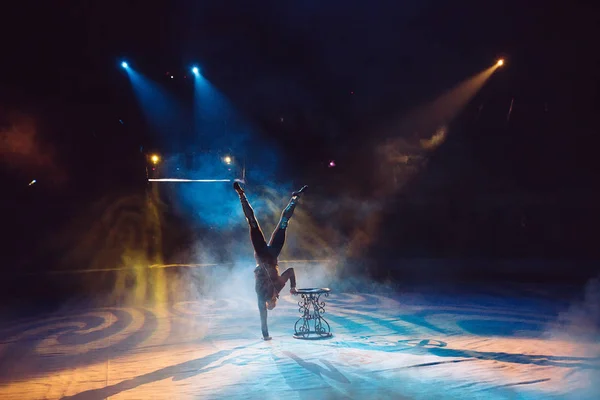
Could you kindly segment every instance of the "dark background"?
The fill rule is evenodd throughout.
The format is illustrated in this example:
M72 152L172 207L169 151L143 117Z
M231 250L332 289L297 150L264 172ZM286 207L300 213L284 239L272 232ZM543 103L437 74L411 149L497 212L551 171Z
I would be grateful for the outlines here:
M450 125L448 139L408 183L387 202L376 237L355 261L377 277L397 275L399 279L416 275L409 260L439 260L433 269L456 269L455 278L534 280L586 279L598 272L597 226L600 221L598 179L598 122L600 57L596 47L600 21L592 2L366 1L306 1L294 3L271 1L115 1L13 2L3 6L0 33L2 61L0 65L0 125L7 130L18 117L35 121L37 151L15 161L4 142L0 167L3 263L1 272L6 278L53 270L61 254L41 250L65 222L101 198L147 192L145 150L186 151L156 136L145 121L119 62L124 59L184 99L192 95L191 84L182 79L191 63L198 62L204 75L256 129L256 140L268 142L282 160L273 181L310 185L315 198L372 202L381 183L372 178L381 165L376 153L368 150L380 139L411 134L384 129L393 120L505 56L506 62ZM165 229L180 236L192 228L174 216ZM353 209L329 216L328 224L347 225ZM31 282L20 278L11 286L25 289ZM248 151L249 166L264 156ZM510 121L506 118L511 99L515 99ZM330 159L336 160L337 168L326 168ZM509 271L501 260L514 260ZM30 179L39 179L38 185L26 186Z

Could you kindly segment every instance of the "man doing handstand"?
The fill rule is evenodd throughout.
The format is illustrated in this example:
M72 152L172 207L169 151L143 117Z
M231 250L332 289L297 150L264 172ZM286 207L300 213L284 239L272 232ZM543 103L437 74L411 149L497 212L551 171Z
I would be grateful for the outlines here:
M290 293L296 294L296 280L293 268L289 268L280 275L278 265L278 258L285 241L286 228L297 204L299 196L307 189L307 185L293 193L289 203L283 211L279 222L267 244L254 212L247 199L244 191L237 181L232 185L239 196L244 214L250 227L250 236L257 265L254 271L255 277L255 289L257 296L261 322L262 335L264 340L270 340L267 323L267 310L275 308L279 294L289 279L291 287Z

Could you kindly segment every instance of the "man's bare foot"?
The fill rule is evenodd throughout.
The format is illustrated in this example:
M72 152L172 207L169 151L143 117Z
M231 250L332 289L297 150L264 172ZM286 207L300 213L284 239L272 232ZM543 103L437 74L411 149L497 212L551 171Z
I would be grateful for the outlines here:
M292 193L292 197L297 197L301 195L308 187L309 186L305 185L300 189Z
M233 187L234 189L240 196L244 194L245 193L243 189L241 187L239 183L240 182L234 182Z
M290 289L290 294L294 295L298 294L298 293L295 287L294 287Z

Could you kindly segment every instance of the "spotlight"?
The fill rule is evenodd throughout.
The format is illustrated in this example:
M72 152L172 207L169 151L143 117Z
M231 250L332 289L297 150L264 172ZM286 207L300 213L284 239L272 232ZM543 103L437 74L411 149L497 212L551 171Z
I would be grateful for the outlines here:
M228 165L232 163L232 158L229 156L225 156L223 160L227 165L228 163Z
M124 61L121 63L122 68L127 69L128 67L128 63Z
M504 59L499 59L496 64L498 66L503 66L504 64Z
M199 75L199 71L198 67L194 66L192 69L193 74L197 76Z
M151 162L156 165L160 161L160 157L157 155L155 154L150 157Z

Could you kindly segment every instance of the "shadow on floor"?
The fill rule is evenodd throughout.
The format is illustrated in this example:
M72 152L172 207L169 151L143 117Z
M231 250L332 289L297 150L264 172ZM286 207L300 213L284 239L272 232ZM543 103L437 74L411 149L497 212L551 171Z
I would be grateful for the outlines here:
M125 391L133 389L139 386L169 378L173 378L174 381L179 381L222 367L221 363L203 370L203 368L212 363L220 360L230 355L236 351L250 346L239 346L232 349L219 351L208 356L167 367L109 386L103 388L85 391L72 396L63 397L62 400L72 400L76 399L83 400L105 399Z

